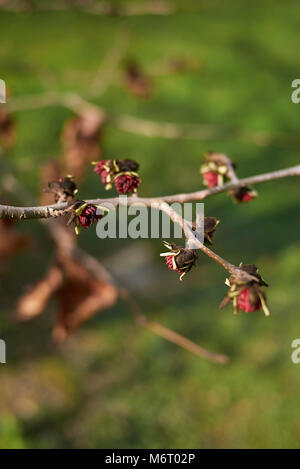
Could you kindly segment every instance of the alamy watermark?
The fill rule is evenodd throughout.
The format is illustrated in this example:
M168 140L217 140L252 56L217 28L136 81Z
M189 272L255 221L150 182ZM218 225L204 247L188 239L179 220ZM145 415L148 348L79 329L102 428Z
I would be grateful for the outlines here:
M291 347L296 350L294 350L291 355L291 359L294 364L299 364L300 362L300 339L294 339L292 343L291 342Z
M100 213L104 213L100 221L98 221L96 231L97 235L100 239L111 238L127 238L136 239L140 238L167 239L173 238L178 239L183 238L187 238L185 233L189 230L190 235L186 243L186 247L193 249L199 249L199 244L195 240L201 243L204 243L204 203L181 203L165 204L167 211L159 210L159 202L154 202L149 206L140 201L128 206L127 201L127 196L120 196L118 205L119 207L118 212L112 203L103 201L98 209ZM173 215L174 224L168 214L168 208Z
M2 339L0 339L0 364L5 364L6 362L6 344L4 340Z
M6 85L4 80L0 79L0 103L6 103Z
M300 79L294 79L292 82L291 87L293 88L297 88L292 92L291 96L291 99L294 104L296 104L300 103Z

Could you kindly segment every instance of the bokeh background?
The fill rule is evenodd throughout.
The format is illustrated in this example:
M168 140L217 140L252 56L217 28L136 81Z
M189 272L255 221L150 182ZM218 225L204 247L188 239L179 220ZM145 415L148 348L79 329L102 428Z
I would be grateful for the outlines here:
M30 247L10 257L1 270L0 299L1 303L0 336L7 341L7 364L0 366L0 448L277 448L300 447L300 366L291 362L291 342L300 336L299 296L300 266L299 180L292 178L256 186L260 197L250 204L236 205L223 193L205 202L206 214L222 220L215 235L214 250L232 262L256 263L269 284L268 295L271 317L266 319L261 312L233 316L230 308L220 311L218 305L226 291L224 270L201 254L197 267L180 284L176 274L169 273L160 258L161 240L131 240L99 241L93 228L80 234L79 245L98 259L135 295L144 314L211 350L228 354L231 362L223 366L210 363L160 338L136 324L130 310L120 301L112 308L99 312L59 348L54 347L50 338L56 309L54 300L35 320L17 324L13 319L16 302L30 284L42 276L52 259L52 243L43 227L36 220L18 223L14 229L31 238ZM225 153L236 162L241 177L299 164L299 106L291 102L291 83L299 69L299 2L218 0L176 1L160 4L160 14L148 13L149 2L106 2L105 15L86 10L92 3L83 1L75 9L71 2L58 2L50 10L48 2L1 2L0 21L0 75L8 85L12 104L21 96L57 92L75 92L107 111L112 120L103 129L101 148L104 157L132 158L140 162L141 196L193 191L203 188L199 171L203 153L211 149ZM15 189L11 199L21 205L29 192L38 201L41 186L40 169L44 163L59 157L62 151L61 135L65 122L75 114L59 104L30 109L26 106L14 111L15 143L1 155L3 168L9 169L22 186L22 190ZM156 135L157 127L146 137L134 127L127 131L120 129L120 117L129 116L159 123L170 122L198 132L168 139ZM134 63L151 87L147 97L141 97L126 75L129 62ZM97 177L90 171L80 188L81 197L89 198L104 194ZM104 90L91 96L95 82Z

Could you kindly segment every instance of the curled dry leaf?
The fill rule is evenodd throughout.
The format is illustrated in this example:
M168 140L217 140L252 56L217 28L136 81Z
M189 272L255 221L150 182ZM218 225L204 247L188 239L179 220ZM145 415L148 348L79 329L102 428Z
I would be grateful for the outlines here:
M97 311L111 307L115 304L118 294L115 286L107 282L101 281L94 276L83 266L69 257L64 257L61 261L65 276L65 281L58 290L59 308L56 321L53 332L53 337L56 342L60 342L66 339L67 336L78 328L80 324L95 315Z
M51 297L57 290L63 281L63 274L61 268L56 265L52 265L49 269L44 278L40 280L37 284L21 297L17 305L16 318L23 321L31 319L42 313Z
M126 64L124 69L123 80L124 85L125 89L133 95L138 98L149 98L153 91L153 85L150 79L140 68L136 63L131 61Z
M60 251L57 259L54 264L50 267L45 277L41 280L28 292L21 297L17 305L16 312L16 318L21 321L32 319L42 313L50 300L54 295L58 300L58 307L56 320L53 332L53 337L56 342L61 342L66 339L68 335L76 330L81 323L89 319L98 311L113 306L117 299L118 293L116 288L109 282L100 280L94 275L83 265L79 261L75 261L69 254L64 254Z
M51 298L55 297L58 301L57 317L53 332L54 341L61 342L71 333L77 329L79 325L102 309L111 307L117 301L118 291L111 282L109 277L105 277L99 264L97 272L93 269L94 264L87 255L76 247L76 240L72 230L65 225L65 221L60 218L47 223L47 228L55 244L55 260L41 280L19 299L16 310L16 317L19 321L32 319L42 313ZM62 170L56 162L50 162L42 168L41 179L43 187L51 179L57 179ZM41 201L53 198L53 193L42 192Z
M92 108L88 108L79 115L67 121L64 127L62 135L63 150L62 163L65 169L66 174L72 174L76 180L80 180L85 174L87 168L87 164L95 160L99 160L101 156L100 142L101 140L101 132L104 121L104 115L100 110Z
M54 202L52 193L43 189L48 186L48 182L53 180L57 180L62 174L62 170L58 162L54 161L50 161L43 165L40 172L41 188L40 204L44 205L48 205Z
M21 251L25 250L30 246L31 242L31 238L27 235L22 234L17 232L15 227L16 223L12 220L8 219L0 219L0 267L3 268L9 259L11 257Z
M7 112L4 108L0 107L0 146L1 146L6 150L10 148L11 148L15 141L16 132L15 129L15 125L14 120L11 114Z

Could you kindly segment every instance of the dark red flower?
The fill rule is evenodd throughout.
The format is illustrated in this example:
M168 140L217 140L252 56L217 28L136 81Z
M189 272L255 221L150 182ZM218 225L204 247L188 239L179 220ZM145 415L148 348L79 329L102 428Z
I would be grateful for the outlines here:
M119 175L115 176L114 181L116 188L119 194L126 194L130 193L135 192L140 185L141 181L137 174L128 172L129 173L120 173Z
M94 172L100 176L102 183L106 185L106 189L111 189L114 182L117 190L120 194L125 194L135 192L140 185L141 181L136 171L138 170L139 165L135 161L128 159L123 160L103 160L95 164Z
M210 171L207 172L203 174L203 178L204 184L211 188L218 186L218 174L214 172Z
M253 200L254 196L248 193L249 194L245 194L242 199L242 201L247 202L251 202L249 201Z
M98 221L103 217L104 211L108 211L108 209L99 205L89 204L83 200L73 199L69 202L69 206L68 210L72 212L70 218L68 221L68 225L73 222L75 223L75 232L78 236L81 227L87 228L91 226L94 222Z
M200 172L203 176L203 180L204 184L210 188L223 185L230 178L229 173L229 166L233 166L233 163L228 159L226 155L220 153L214 152L207 152L203 155L205 156L205 161L200 168Z
M104 159L96 164L94 168L94 172L99 175L103 184L106 184L107 180L107 177L109 173L108 169L105 166L106 162Z
M245 288L239 293L238 298L238 305L240 309L247 313L259 310L262 308L262 304L260 299L258 296L252 295L251 296L251 292L249 288ZM255 298L255 300L253 303L253 298Z
M251 188L246 186L243 186L239 188L234 190L229 191L229 195L238 203L242 203L244 202L248 203L250 202L258 196L257 192L252 189Z
M169 269L169 270L174 271L180 273L181 273L181 271L177 266L173 255L169 255L165 257L165 261Z
M195 250L185 248L177 246L173 243L169 243L165 241L163 243L165 247L166 247L171 251L169 252L159 254L164 257L165 257L165 261L170 271L171 270L180 273L180 280L182 280L184 276L194 265L197 259L197 255Z
M79 224L85 228L86 228L90 227L94 222L99 220L102 218L103 214L97 214L97 207L93 205L87 205L81 212L78 216Z
M266 298L261 286L268 286L267 284L258 273L258 270L256 266L251 264L243 266L241 264L237 270L226 280L226 284L230 289L219 307L222 308L232 302L234 314L238 313L239 309L247 313L263 309L266 316L269 316L270 312L266 303Z

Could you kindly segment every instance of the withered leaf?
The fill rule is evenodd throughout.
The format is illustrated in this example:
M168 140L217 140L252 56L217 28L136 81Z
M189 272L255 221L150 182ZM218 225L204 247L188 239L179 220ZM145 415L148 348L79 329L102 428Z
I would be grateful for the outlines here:
M135 62L131 61L125 65L124 73L124 77L123 79L125 88L133 95L138 98L149 98L153 91L153 85L150 79L141 69Z
M101 131L105 119L103 113L99 110L90 108L83 111L80 115L70 119L66 123L62 135L63 150L62 163L66 173L72 174L76 180L80 180L84 175L90 162L99 160L101 156Z

